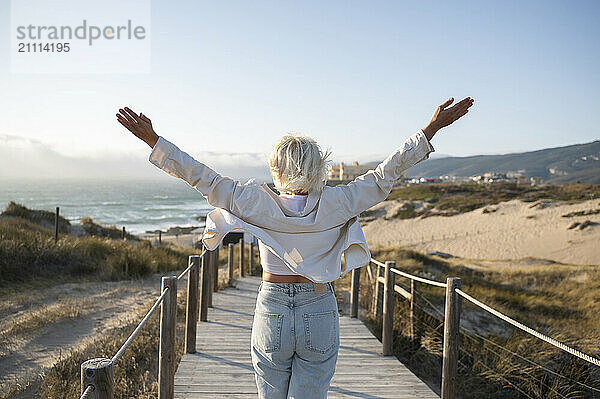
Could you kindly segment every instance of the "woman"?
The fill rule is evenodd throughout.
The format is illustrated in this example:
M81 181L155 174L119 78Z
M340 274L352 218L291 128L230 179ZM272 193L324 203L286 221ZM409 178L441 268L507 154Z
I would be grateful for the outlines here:
M474 100L468 97L451 107L453 97L437 107L429 124L411 136L385 160L375 168L349 183L332 187L325 185L328 154L324 154L313 140L307 137L285 136L275 145L269 159L269 166L278 195L267 186L249 182L245 184L220 175L154 132L150 119L127 108L120 109L117 118L120 123L152 148L149 161L169 174L182 179L203 194L216 209L208 213L203 242L208 249L215 249L227 233L233 231L246 231L258 238L263 275L257 299L251 338L251 352L259 398L279 399L325 398L335 370L339 346L339 326L338 309L331 282L370 261L370 254L358 220L361 212L384 200L403 171L427 158L434 149L429 142L439 129L449 125L467 113ZM345 269L341 269L343 254Z

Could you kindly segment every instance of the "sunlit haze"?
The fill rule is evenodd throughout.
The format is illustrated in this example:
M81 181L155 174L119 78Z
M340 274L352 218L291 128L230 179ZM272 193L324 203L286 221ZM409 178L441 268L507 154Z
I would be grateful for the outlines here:
M436 154L460 156L524 151L593 141L599 137L600 29L597 20L600 3L593 1L561 2L537 1L407 2L311 1L293 2L241 1L227 2L187 1L151 2L151 73L134 74L11 74L9 58L10 1L1 1L0 10L0 91L0 177L58 175L65 176L161 176L161 172L147 161L150 149L116 122L115 111L126 105L152 118L156 132L218 170L241 176L266 174L265 159L273 143L282 135L291 131L314 137L324 148L331 148L334 160L379 161L427 122L436 106L453 95L457 101L469 95L476 100L468 115L433 139Z

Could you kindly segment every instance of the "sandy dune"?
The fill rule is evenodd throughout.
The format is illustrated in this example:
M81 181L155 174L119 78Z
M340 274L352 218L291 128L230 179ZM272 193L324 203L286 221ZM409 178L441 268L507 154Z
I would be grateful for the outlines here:
M577 228L567 229L572 223L588 221L600 223L600 214L572 217L561 217L567 213L600 208L600 201L596 199L570 205L563 202L540 201L533 203L527 203L515 200L485 207L463 214L448 217L440 216L402 220L396 219L387 220L382 216L365 224L363 229L370 247L386 245L401 245L420 250L437 250L461 257L479 259L516 259L531 257L551 260L562 263L586 265L600 265L600 224L591 225L581 230ZM380 211L383 216L393 207L398 207L401 201L384 201L371 209Z
M0 343L0 396L13 385L36 381L36 377L55 362L60 355L82 346L107 328L119 325L130 317L139 319L143 310L155 299L160 290L160 275L153 275L139 280L108 282L92 282L64 284L44 289L29 291L0 300L0 335L3 339ZM48 324L29 334L6 337L3 332L20 319L26 318L30 312L43 311L67 299L68 305L77 308L78 316Z
M528 203L517 200L508 201L478 209L471 212L453 216L434 216L422 219L386 219L386 215L392 215L405 201L385 201L370 209L377 218L362 225L369 247L389 245L401 245L422 251L429 250L441 251L460 257L476 259L512 260L530 257L550 260L563 263L585 265L600 265L600 214L565 218L561 216L571 212L600 209L600 201L596 199L569 205L565 202L541 201ZM178 236L163 236L163 241L191 248L202 235L182 234ZM567 229L573 222L583 222L587 220L597 223L581 230L577 228ZM419 209L419 204L414 202L415 207Z
M181 234L177 236L171 235L162 235L162 242L169 242L176 245L182 246L188 248L194 248L196 243L202 238L202 234Z

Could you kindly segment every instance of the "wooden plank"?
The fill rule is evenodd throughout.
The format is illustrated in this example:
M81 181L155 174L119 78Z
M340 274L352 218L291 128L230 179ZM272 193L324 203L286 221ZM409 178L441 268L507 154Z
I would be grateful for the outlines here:
M175 379L175 398L251 398L257 395L250 353L250 337L257 292L260 281L259 277L248 276L235 281L235 287L231 287L213 294L213 307L210 311L207 321L198 324L196 339L197 353L184 355L179 364ZM427 385L420 380L394 357L386 357L382 355L382 345L361 321L345 316L340 316L340 347L336 369L327 398L422 398L429 399L438 397Z

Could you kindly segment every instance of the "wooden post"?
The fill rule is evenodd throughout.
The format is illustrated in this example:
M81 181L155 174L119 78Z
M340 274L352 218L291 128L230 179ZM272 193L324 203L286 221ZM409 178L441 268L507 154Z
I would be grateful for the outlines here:
M249 247L249 275L253 275L253 271L254 267L253 262L254 264L254 241L251 241Z
M240 273L240 277L244 277L244 239L242 238L239 240L240 250L239 265Z
M126 238L126 233L125 226L123 226L122 229L122 238L125 242Z
M352 269L351 292L351 296L350 300L351 306L351 318L358 318L359 296L360 274L360 268Z
M200 321L206 322L208 313L208 302L209 280L209 262L208 258L210 253L207 250L202 259L201 265L200 282L200 312L199 317Z
M174 396L174 385L175 363L176 358L175 347L176 312L177 308L177 276L162 277L161 292L168 287L168 292L165 296L161 305L160 333L159 354L158 387L158 399L172 399Z
M377 304L378 284L377 277L379 274L379 267L376 263L375 266L374 280L373 291L373 299L372 303L371 310L374 316L378 315L377 314Z
M411 295L410 306L410 336L414 343L420 346L420 335L418 331L416 315L417 303L417 294L416 281L411 279L410 282L410 291Z
M207 295L207 306L213 308L213 301L212 301L214 286L214 260L213 251L208 250L205 256L207 261L206 265L207 265L208 280Z
M234 248L234 244L229 242L228 247L228 285L231 286L233 285L233 276Z
M218 248L213 251L212 252L213 260L212 265L213 263L213 292L217 292L218 290L219 274L219 250Z
M163 231L159 230L159 236L158 238L159 246L162 242L162 232Z
M196 330L199 312L199 297L199 284L200 256L194 255L189 256L189 264L193 265L189 271L187 286L186 320L185 343L185 353L196 353Z
M459 333L461 306L461 298L454 289L462 287L461 278L447 278L445 310L444 330L443 353L441 396L442 399L454 399L456 396L456 380L458 356Z
M382 334L383 356L388 356L392 355L393 337L393 317L395 297L394 284L395 286L395 274L390 269L395 267L395 262L391 261L385 261L385 277L383 301L383 319Z
M59 207L56 207L55 220L55 241L56 243L58 239L59 221Z
M378 280L378 276L383 276L384 271L382 267L375 263L376 268L375 279L374 293L373 310L373 314L376 316L382 313L381 309L379 305L382 300L382 294L383 288L381 284Z
M86 361L81 364L81 395L85 391L88 386L92 385L94 389L92 395L88 396L89 398L102 399L113 399L114 395L114 369L112 361L110 359L102 358L95 358Z

